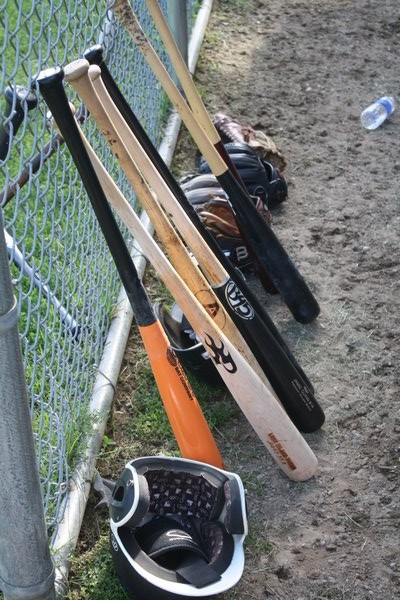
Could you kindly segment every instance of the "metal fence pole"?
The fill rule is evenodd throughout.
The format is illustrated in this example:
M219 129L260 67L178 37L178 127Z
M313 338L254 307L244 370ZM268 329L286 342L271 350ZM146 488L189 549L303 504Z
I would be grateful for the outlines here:
M51 600L55 599L54 584L54 567L50 556L32 428L18 328L18 312L16 299L14 298L3 229L3 215L0 208L0 410L0 588L7 600Z
M175 0L167 0L167 18L169 26L179 49L187 65L188 62L188 42L189 38L188 29L188 14L187 3L186 1L178 2Z

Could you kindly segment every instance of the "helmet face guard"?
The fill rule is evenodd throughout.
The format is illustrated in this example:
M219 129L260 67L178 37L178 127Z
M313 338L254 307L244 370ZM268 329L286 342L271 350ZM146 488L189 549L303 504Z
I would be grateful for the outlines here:
M247 534L247 522L244 487L238 475L197 461L172 457L144 457L133 460L126 465L114 487L110 508L110 544L114 565L121 584L136 600L207 597L224 592L238 582L243 572L244 564L243 542Z

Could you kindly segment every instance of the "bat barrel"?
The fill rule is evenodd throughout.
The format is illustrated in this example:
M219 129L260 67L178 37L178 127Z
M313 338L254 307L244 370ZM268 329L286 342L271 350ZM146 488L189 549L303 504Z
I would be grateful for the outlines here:
M270 336L267 344L265 337L265 327L255 311L234 283L231 280L220 286L213 288L220 300L226 299L227 312L231 315L243 337L250 333L252 342L252 351L289 416L301 432L306 433L314 432L321 428L325 420L324 412L306 383L302 379L292 362L288 360L282 348L274 338Z
M233 211L246 233L247 240L263 265L266 265L269 276L296 320L304 324L312 322L318 315L320 311L319 305L297 268L266 221L262 219L254 204L244 196L242 187L231 172L227 171L223 174L216 177L227 194Z

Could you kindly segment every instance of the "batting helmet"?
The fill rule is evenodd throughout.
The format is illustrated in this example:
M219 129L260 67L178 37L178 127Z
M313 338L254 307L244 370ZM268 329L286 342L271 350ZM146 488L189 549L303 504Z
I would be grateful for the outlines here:
M234 586L240 579L244 566L243 542L247 534L247 521L243 483L238 475L197 461L171 457L142 457L131 461L126 465L114 487L110 507L110 547L117 576L127 592L137 600L147 600L154 597L158 600L202 598L221 593Z

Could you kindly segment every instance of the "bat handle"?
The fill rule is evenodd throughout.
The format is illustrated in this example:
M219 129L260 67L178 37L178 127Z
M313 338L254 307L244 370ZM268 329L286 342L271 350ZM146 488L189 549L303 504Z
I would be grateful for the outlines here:
M10 147L11 137L15 135L23 121L26 113L36 107L38 102L37 96L33 92L19 85L8 85L5 91L6 106L4 113L5 119L0 128L0 160L5 160L7 156ZM13 106L15 101L15 106Z

